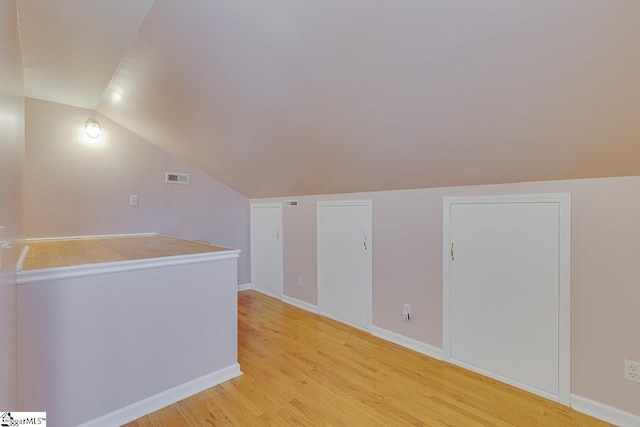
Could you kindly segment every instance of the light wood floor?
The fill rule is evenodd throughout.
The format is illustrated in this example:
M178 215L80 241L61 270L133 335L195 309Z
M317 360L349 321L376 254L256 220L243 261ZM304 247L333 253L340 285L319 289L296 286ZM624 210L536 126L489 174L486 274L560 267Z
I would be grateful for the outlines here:
M399 426L406 425L449 426L601 426L609 425L563 406L471 372L400 347L339 323L291 306L253 291L239 293L239 359L244 375L198 394L131 423L128 427L167 426L293 426Z

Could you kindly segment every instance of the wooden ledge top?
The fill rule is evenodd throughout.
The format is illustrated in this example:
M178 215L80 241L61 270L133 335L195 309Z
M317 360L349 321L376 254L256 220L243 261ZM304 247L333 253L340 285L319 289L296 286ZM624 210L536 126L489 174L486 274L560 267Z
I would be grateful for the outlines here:
M158 235L131 235L133 236L115 237L76 238L53 240L42 240L28 241L29 250L26 256L22 267L23 271L92 264L145 259L226 251L231 249L203 243Z

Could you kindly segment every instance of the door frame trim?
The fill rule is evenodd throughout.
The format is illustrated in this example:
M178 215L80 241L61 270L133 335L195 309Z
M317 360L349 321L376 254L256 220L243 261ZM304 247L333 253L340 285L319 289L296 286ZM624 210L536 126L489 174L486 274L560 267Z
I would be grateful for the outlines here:
M571 292L570 288L571 264L571 193L553 193L549 194L528 194L460 197L443 197L443 352L443 360L494 378L558 402L570 407L570 310ZM463 363L451 358L450 325L450 251L451 206L455 204L481 204L483 203L558 203L560 228L559 233L558 261L559 265L559 305L558 334L559 368L558 377L559 391L557 395L520 383Z
M250 240L251 262L251 277L252 289L269 296L282 300L283 293L284 271L284 263L283 242L284 238L283 227L283 206L281 202L275 203L250 203ZM254 207L263 208L278 208L280 212L280 221L279 225L280 239L280 247L281 259L280 272L281 276L280 285L280 295L273 295L255 287L254 262Z
M372 235L373 221L372 200L363 200L317 201L317 282L318 312L322 315L346 324L361 330L370 331L373 323L373 288L372 284L373 278L373 259L372 255L373 247L373 239ZM368 274L369 279L368 286L368 292L367 325L365 328L342 319L338 319L328 314L323 310L322 299L321 249L321 209L326 206L364 206L369 208L369 222L367 231L369 244L367 252L368 252L369 269Z

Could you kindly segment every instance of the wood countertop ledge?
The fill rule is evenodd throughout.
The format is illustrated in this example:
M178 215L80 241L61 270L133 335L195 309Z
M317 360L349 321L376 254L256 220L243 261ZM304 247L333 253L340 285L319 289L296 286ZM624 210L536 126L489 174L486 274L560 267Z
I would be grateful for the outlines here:
M216 259L237 258L240 251L205 243L158 235L126 235L124 236L104 236L33 240L28 241L18 266L18 283L30 282L34 278L56 276L73 277L103 273L111 270L119 271L153 267L162 265L189 263Z

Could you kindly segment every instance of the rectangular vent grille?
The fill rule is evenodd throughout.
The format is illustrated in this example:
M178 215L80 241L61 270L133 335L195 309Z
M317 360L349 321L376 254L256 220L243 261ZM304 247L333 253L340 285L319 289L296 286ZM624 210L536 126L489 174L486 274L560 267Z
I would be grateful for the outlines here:
M284 206L288 206L297 207L298 205L298 201L296 200L287 200L289 201L284 201L283 204Z
M189 184L189 175L188 173L184 173L166 172L165 175L165 183L180 184Z

